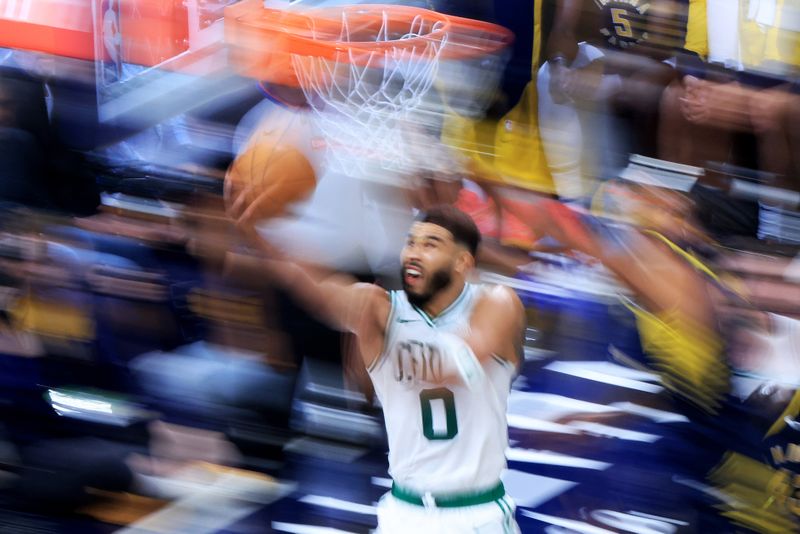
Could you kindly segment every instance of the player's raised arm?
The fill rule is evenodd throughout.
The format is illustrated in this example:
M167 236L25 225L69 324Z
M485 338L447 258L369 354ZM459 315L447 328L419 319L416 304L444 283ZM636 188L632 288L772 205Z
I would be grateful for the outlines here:
M708 280L714 276L706 267L663 237L651 231L644 232L632 227L615 225L591 216L577 212L553 201L542 201L538 210L533 210L524 221L539 230L539 235L551 235L568 246L598 259L635 293L635 301L624 301L635 315L643 348L673 391L690 400L704 410L712 413L718 409L728 387L728 372L722 352L724 346L720 337L711 293L718 290Z
M334 274L301 264L282 254L263 239L255 229L257 223L283 213L288 206L309 195L316 185L316 171L303 152L291 143L284 140L292 125L290 115L288 124L278 124L257 131L250 140L246 148L236 159L226 174L225 183L225 199L227 215L251 246L250 254L229 253L226 258L226 270L269 279L292 294L308 311L335 328L350 332L359 333L375 324L376 318L388 316L389 304L384 290L369 284L358 284L354 278L338 273Z
M679 310L693 319L709 326L714 321L703 277L691 265L662 242L632 227L612 225L596 217L576 211L556 201L542 200L537 203L537 209L522 212L510 203L507 208L542 236L551 236L568 247L598 259L623 282L632 289L647 308L656 313Z
M564 58L567 62L571 62L576 56L578 49L578 41L575 34L576 28L579 22L583 7L583 3L579 0L559 0L557 7L554 25L546 46L545 55L547 60L552 60L558 58Z
M250 243L256 250L256 254L242 254L229 252L226 257L226 269L230 275L236 271L265 277L291 294L308 311L336 329L361 335L373 333L384 325L389 313L390 303L384 290L375 284L358 283L355 278L342 273L332 273L301 264L283 255L257 234L256 230L239 227Z

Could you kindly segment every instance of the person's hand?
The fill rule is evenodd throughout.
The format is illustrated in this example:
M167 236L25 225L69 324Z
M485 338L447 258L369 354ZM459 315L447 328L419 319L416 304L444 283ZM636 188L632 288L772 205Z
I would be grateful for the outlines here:
M580 101L587 101L596 99L603 79L603 71L602 66L593 62L585 67L574 69L569 69L562 74L562 89L565 95L573 100Z
M234 161L225 178L225 200L227 215L241 228L253 228L256 223L282 214L290 204L302 200L312 192L316 185L316 175L310 163L300 151L291 147L279 147L271 143L254 143Z
M708 101L709 92L707 82L692 76L686 76L683 81L685 91L684 95L681 99L681 110L686 120L693 123L699 124L708 123L710 116L710 107Z
M730 130L740 130L750 128L749 103L756 92L737 83L718 83L701 80L692 76L686 76L684 80L685 94L681 101L681 109L685 118L692 123Z

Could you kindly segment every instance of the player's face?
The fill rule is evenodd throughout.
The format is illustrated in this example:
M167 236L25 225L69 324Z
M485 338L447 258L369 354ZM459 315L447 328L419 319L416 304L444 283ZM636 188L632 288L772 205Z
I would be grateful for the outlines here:
M406 244L401 254L402 272L401 272L403 287L411 303L421 307L439 291L449 286L451 282L459 248L455 242L450 231L437 225L429 223L415 223L410 230Z

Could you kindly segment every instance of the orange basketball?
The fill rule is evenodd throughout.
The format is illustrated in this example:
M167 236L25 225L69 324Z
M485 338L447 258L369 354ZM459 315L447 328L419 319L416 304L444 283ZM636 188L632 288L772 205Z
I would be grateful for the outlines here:
M294 147L277 145L265 137L250 143L249 147L235 159L226 176L226 199L230 215L238 222L250 224L283 214L290 205L308 197L315 187L317 180L314 170L306 157Z

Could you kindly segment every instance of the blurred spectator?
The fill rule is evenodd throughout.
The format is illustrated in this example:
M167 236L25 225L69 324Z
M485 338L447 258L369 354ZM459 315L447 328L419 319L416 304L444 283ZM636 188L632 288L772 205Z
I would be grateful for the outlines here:
M727 162L774 173L781 178L772 184L796 188L797 152L796 90L792 78L800 60L800 22L797 17L798 7L794 0L750 3L746 6L711 0L693 1L688 23L687 48L703 61L692 60L677 64L682 77L666 92L662 106L668 121L663 124L660 152L665 159L702 166L708 161Z
M46 148L50 143L44 95L41 84L19 71L14 71L6 68L0 74L0 118L2 141L0 145L0 157L3 177L0 181L0 197L7 201L16 202L36 207L53 208L53 201L46 175Z
M544 62L538 72L539 117L547 160L561 198L569 200L584 197L593 191L593 179L613 177L625 164L629 153L654 155L656 143L657 106L664 88L674 78L674 71L665 61L681 48L685 17L685 3L669 0L660 0L644 6L633 2L584 2L573 0L547 1L553 21L546 44Z
M294 387L295 363L273 313L267 313L273 301L268 282L249 271L224 273L226 253L236 248L237 237L222 213L215 209L216 202L200 199L191 206L184 215L189 250L201 263L202 279L186 296L187 309L207 325L201 339L166 351L158 351L140 355L130 364L138 383L147 396L197 425L224 430L236 420L265 421L284 427L288 425L288 414Z
M0 198L29 206L81 215L92 214L100 202L94 177L87 169L80 154L65 147L53 131L49 117L44 80L39 77L37 72L19 67L11 61L7 61L0 70L0 116L3 139L0 150L2 160L3 178L0 182Z

